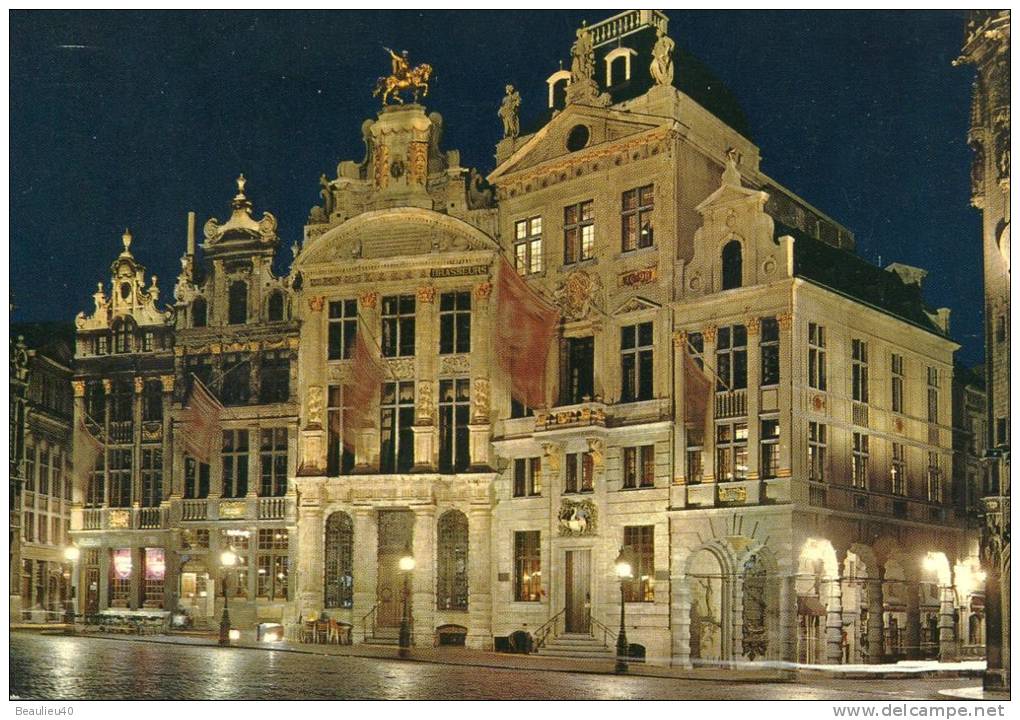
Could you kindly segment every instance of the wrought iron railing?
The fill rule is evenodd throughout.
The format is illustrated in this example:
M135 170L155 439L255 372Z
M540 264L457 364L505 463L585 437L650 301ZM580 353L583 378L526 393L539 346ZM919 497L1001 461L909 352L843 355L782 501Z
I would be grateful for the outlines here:
M559 619L566 614L566 607L554 615L536 630L533 635L534 639L533 648L536 651L544 646L550 635L555 637L556 633L556 629Z
M378 601L373 606L361 619L361 623L363 631L363 641L367 642L369 637L374 637L376 630L377 611L383 601Z
M601 631L602 635L602 642L605 647L613 647L616 641L617 633L601 622L594 617L590 617L590 622L593 627L591 633L593 637L597 637L597 631Z

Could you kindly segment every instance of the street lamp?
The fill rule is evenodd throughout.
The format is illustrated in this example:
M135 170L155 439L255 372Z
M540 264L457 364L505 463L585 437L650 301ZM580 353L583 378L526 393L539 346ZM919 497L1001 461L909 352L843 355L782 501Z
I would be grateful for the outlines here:
M402 614L399 635L399 657L407 657L411 643L410 616L410 577L415 567L415 560L409 546L399 561L399 567L403 574L403 599Z
M75 598L76 576L76 564L80 557L80 549L75 545L69 545L64 550L64 558L71 564L71 575L69 579L69 596L66 603L65 614L65 634L74 634L75 628Z
M233 568L237 561L237 554L231 549L227 549L220 554L220 561L223 568L223 596L224 602L219 631L219 645L224 646L229 646L230 642L230 622L228 608L227 574L231 568Z
M625 626L625 582L633 577L633 560L629 547L623 546L615 562L615 572L620 581L620 627L617 639L615 673L628 673L629 644L627 640Z

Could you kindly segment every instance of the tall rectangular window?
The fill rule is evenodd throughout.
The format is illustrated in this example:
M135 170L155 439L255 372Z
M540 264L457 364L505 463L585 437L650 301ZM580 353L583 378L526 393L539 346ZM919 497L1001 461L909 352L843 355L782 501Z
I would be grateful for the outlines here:
M808 447L808 466L809 480L820 482L825 481L826 471L827 425L815 422L809 422Z
M632 569L632 578L624 584L624 598L626 602L654 602L654 525L646 525L642 526L624 526L623 544L630 549L634 562Z
M541 495L542 484L541 479L541 456L531 458L517 458L514 462L513 497L520 497Z
M717 424L716 449L716 477L720 481L746 480L748 459L748 428L746 423Z
M85 503L86 507L101 507L105 502L105 458L103 452L99 452L93 470L90 472L85 490Z
M929 423L938 423L939 417L939 383L938 368L928 366L927 371L927 418Z
M223 355L223 373L221 377L221 388L220 399L223 405L242 405L247 403L251 395L251 362L249 356L235 353Z
M719 327L717 337L716 367L717 371L717 391L729 391L747 388L747 331L744 325Z
M623 488L628 489L642 487L653 487L655 478L655 449L654 445L623 447Z
M928 500L933 503L941 503L943 498L940 463L938 454L935 452L928 452L927 488Z
M39 453L38 493L42 495L48 495L50 491L51 467L51 451L47 448L42 448Z
M520 602L537 602L542 600L540 531L516 531L514 535L514 600Z
M760 331L761 386L772 386L780 383L780 357L779 324L775 318L762 318Z
M704 430L699 427L688 427L686 431L686 454L685 477L687 484L698 484L702 482L703 475Z
M904 413L904 367L902 355L893 353L891 356L891 408L893 412Z
M143 448L141 453L142 457L141 476L141 506L146 507L155 507L161 504L162 498L162 483L163 463L162 448Z
M646 322L635 325L621 327L621 371L622 375L621 402L649 400L653 398L653 355L654 339L652 322Z
M760 429L760 476L765 479L777 477L779 466L779 443L780 429L779 420L775 418L761 420Z
M328 360L349 359L352 355L357 329L357 301L353 299L330 301L328 308Z
M516 270L522 275L538 273L543 270L542 219L539 215L526 219L518 220L515 224L515 230L514 253Z
M248 430L224 430L222 436L222 497L234 498L243 497L248 493L248 468L249 434Z
M202 499L208 497L210 486L210 468L209 464L199 462L195 459L190 457L185 457L185 478L184 497L191 499Z
M290 351L282 350L265 352L261 359L259 399L262 404L285 402L290 398Z
M414 463L412 427L414 422L414 381L384 383L382 387L380 411L381 415L380 422L381 443L380 452L380 468L382 472L409 472Z
M864 403L869 403L868 358L868 346L866 341L853 338L852 343L851 363L852 399L857 402Z
M382 355L386 357L409 357L415 355L415 295L386 296L382 300Z
M564 493L585 493L593 491L593 479L594 471L593 458L591 452L568 453L565 459L566 471Z
M234 597L247 598L249 593L248 588L248 565L251 542L250 531L229 529L221 531L220 542L220 547L228 547L235 552L237 557L231 579Z
M591 399L594 394L594 337L570 337L565 340L565 350L564 354L566 362L565 373L566 377L562 386L563 404L577 404Z
M905 446L902 443L892 442L892 462L890 475L891 485L891 492L895 495L906 495L906 483L907 479Z
M29 442L25 448L25 490L29 492L34 492L36 488L36 450L35 445Z
M132 480L132 470L133 466L131 449L110 449L109 454L110 461L109 465L110 507L130 507L132 502L131 492Z
M352 428L345 428L345 424L350 421L350 409L346 402L346 396L341 385L330 385L328 391L327 424L327 475L332 476L345 475L350 474L353 469L355 460L355 451L350 439L353 435ZM349 438L345 440L345 432Z
M470 380L466 378L439 380L439 468L442 473L460 472L466 470L470 464L469 440Z
M260 495L264 497L277 497L285 495L287 491L288 439L288 431L286 427L260 429Z
M593 256L595 223L593 202L591 200L568 206L564 210L564 264L570 264L589 259Z
M826 333L824 327L815 323L809 323L808 328L808 383L810 387L823 391L827 389L826 344Z
M158 380L146 380L144 386L142 404L142 417L145 422L153 422L162 421L163 417L163 390L162 383Z
M855 431L852 435L852 486L861 489L868 489L869 465L869 436Z
M654 208L654 185L649 185L624 192L622 196L622 250L626 252L640 248L649 247L654 244L653 212Z
M258 574L257 591L258 597L262 597L287 599L288 593L289 569L289 538L287 529L275 528L259 528L257 538L257 570Z
M440 300L440 354L467 353L471 351L471 293L467 291L441 293Z

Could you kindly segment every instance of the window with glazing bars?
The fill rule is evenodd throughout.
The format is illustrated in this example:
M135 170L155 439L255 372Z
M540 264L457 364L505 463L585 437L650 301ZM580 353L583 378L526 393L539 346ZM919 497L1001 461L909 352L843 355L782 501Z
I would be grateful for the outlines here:
M744 325L718 327L716 357L717 391L722 392L747 388L747 331Z
M414 423L414 397L415 383L412 381L384 383L382 387L380 410L380 472L407 472L412 468L414 459L412 427Z
M350 474L353 469L355 461L355 453L353 445L354 428L345 428L345 423L352 422L350 415L350 407L345 404L346 398L342 385L330 385L328 391L327 424L327 474L331 476L345 475Z
M469 439L470 389L470 379L465 378L439 380L439 469L441 473L459 472L467 469L470 464Z
M640 248L649 247L654 244L653 212L654 208L654 185L649 185L624 192L622 196L622 250L626 252Z
M592 454L589 452L567 453L565 463L566 467L565 488L564 493L593 492L593 477L594 471Z
M927 487L928 501L934 503L941 503L943 498L940 463L938 453L929 451L928 456Z
M721 482L746 479L748 460L748 428L746 423L728 423L716 425L716 479Z
M132 476L132 449L109 449L109 469L108 473L110 490L110 499L109 506L114 507L130 507L132 502L131 492Z
M208 497L210 486L210 468L209 464L199 462L195 459L190 457L185 457L184 497L190 499L202 499Z
M249 430L225 430L222 434L222 497L234 498L243 497L248 493L248 472Z
M939 413L938 409L939 401L939 383L938 368L928 366L927 371L927 418L929 423L937 423L939 419Z
M438 523L437 588L437 610L468 610L468 567L469 533L467 516L457 510L449 510L441 516Z
M466 291L444 293L440 294L440 354L467 353L471 351L471 293Z
M893 353L891 356L891 408L893 412L904 413L904 367L902 355Z
M621 402L649 400L653 398L653 358L654 338L652 321L621 327L621 371L622 377Z
M760 477L767 479L777 477L779 466L779 445L780 427L778 418L770 418L760 420Z
M703 474L704 429L700 427L687 427L686 432L686 455L685 478L687 484L698 484L702 482Z
M808 383L810 387L823 391L827 389L826 344L826 332L824 327L815 323L808 323Z
M146 380L144 386L142 402L142 412L143 420L147 422L155 422L162 421L163 417L163 390L162 383L158 380Z
M290 395L290 351L284 350L265 352L262 356L261 361L259 395L259 401L264 404L282 402L286 402Z
M288 431L285 426L275 428L263 428L260 432L260 495L264 497L283 496L287 491Z
M219 398L223 405L229 406L246 404L251 396L251 361L249 356L237 353L223 354L223 372L220 379L222 389Z
M531 458L517 458L514 462L513 497L537 496L541 494L542 487L541 472L541 456Z
M97 456L94 467L89 474L85 490L85 503L86 507L96 508L102 506L105 502L105 461L104 452L100 451Z
M382 355L386 357L404 357L415 356L415 319L416 301L414 295L383 296L382 303Z
M144 507L155 507L160 505L162 498L162 487L163 459L162 450L158 448L143 448L141 454L141 489L142 495L140 504Z
M39 454L38 492L42 495L48 495L50 491L51 469L51 452L49 448L41 448Z
M540 531L516 531L514 535L514 600L520 602L538 602L542 600L540 539Z
M258 535L257 573L258 571L257 592L258 597L278 598L286 599L288 592L289 568L289 538L287 529L273 528L259 528Z
M328 360L349 359L353 351L357 330L357 301L353 299L330 301L328 312Z
M522 275L538 273L543 270L542 223L541 216L537 216L516 221L514 251L516 270Z
M867 489L868 485L869 466L869 436L863 433L853 432L852 437L852 486L861 489Z
M564 209L564 264L568 265L581 261L593 258L595 225L594 206L591 200L568 206Z
M624 447L622 459L623 465L623 488L628 489L642 487L653 487L655 479L655 445L650 445Z
M827 428L825 424L811 421L808 425L808 472L809 480L820 482L825 480L826 472Z
M852 400L862 403L868 403L869 394L868 371L868 347L867 342L857 339L852 339L851 365L852 375Z
M632 578L624 583L624 596L626 602L654 602L654 526L650 525L624 527L623 545L630 549L634 562L632 569Z
M761 318L760 336L761 386L768 386L778 385L780 381L780 355L779 324L775 317Z
M897 495L906 495L906 486L907 480L905 447L903 443L892 442L892 461L890 474L891 486L891 493Z
M353 523L349 515L343 512L334 512L327 518L325 536L324 603L326 608L353 608Z

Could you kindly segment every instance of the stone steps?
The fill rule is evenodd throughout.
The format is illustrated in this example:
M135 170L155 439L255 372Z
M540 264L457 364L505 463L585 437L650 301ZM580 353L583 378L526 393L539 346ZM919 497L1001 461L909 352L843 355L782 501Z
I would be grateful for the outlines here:
M538 651L539 655L554 657L570 657L581 658L610 659L615 656L615 649L605 646L601 640L585 634L561 634L548 640Z

